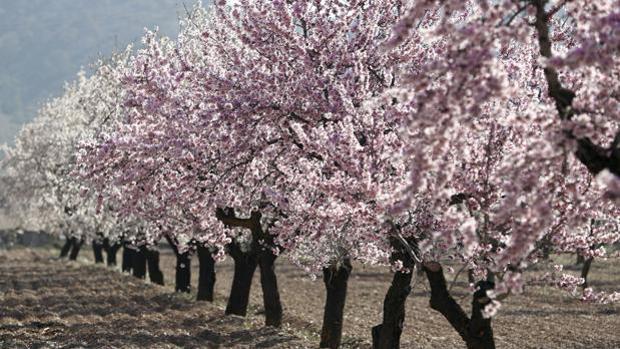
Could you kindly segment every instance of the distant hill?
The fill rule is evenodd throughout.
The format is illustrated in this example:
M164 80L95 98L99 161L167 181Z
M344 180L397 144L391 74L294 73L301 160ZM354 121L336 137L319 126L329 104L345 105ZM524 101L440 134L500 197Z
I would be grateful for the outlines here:
M144 27L151 28L158 26L164 35L176 35L178 28L178 17L184 13L183 0L0 0L0 143L11 142L20 125L33 117L38 105L49 96L59 94L64 81L72 79L81 66L86 66L101 54L109 54L115 47L122 48L127 44L140 39ZM189 9L195 0L185 0Z

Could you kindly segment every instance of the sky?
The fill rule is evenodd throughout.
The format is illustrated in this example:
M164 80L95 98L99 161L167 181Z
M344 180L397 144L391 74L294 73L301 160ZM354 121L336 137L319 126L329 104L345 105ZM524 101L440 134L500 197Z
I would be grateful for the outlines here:
M34 118L37 108L48 98L61 94L64 81L73 79L81 67L86 67L98 57L107 55L116 48L121 49L128 44L139 40L145 28L153 29L157 26L164 35L175 36L178 30L178 18L185 13L184 5L190 8L194 0L163 0L0 0L0 143L12 143L22 124Z

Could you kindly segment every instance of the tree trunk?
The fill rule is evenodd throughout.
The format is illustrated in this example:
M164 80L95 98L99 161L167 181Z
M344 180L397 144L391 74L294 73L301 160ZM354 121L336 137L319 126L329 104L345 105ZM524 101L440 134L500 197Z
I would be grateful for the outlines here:
M383 323L377 326L372 329L373 345L373 349L396 349L400 348L400 339L403 329L405 313L405 302L411 290L412 273L395 272L392 283L385 297L383 311Z
M229 298L225 313L243 316L247 315L247 310L253 275L257 265L256 254L252 252L243 253L237 243L234 242L230 244L229 253L234 261L234 275Z
M579 254L577 254L577 258L575 264L576 265L580 265L584 263L585 261L585 259L583 255Z
M199 244L197 247L197 253L199 260L199 276L197 296L197 301L207 301L212 302L214 299L214 288L216 279L215 266L215 261L209 249Z
M176 280L175 291L178 292L190 293L191 285L191 260L189 252L186 252L181 254L177 254L176 263Z
M103 244L99 242L95 239L93 239L92 244L93 251L94 255L94 259L96 264L102 263L104 262L103 257Z
M472 269L468 269L468 280L469 284L474 284L475 282L474 270Z
M280 327L282 322L282 304L281 304L275 271L275 266L274 264L277 256L267 249L260 252L259 261L260 269L261 285L263 293L263 298L266 320L266 326Z
M472 301L472 315L469 324L469 334L470 338L467 342L468 349L495 349L494 337L491 322L492 318L484 318L483 313L484 308L489 304L490 300L487 296L487 291L494 289L494 282L486 281L481 281L476 284L477 290L474 294Z
M395 272L392 283L385 297L383 309L383 323L372 328L373 349L396 349L400 348L400 339L403 329L405 314L405 306L406 300L411 291L411 283L415 266L415 262L398 240L392 239L391 244L394 249L391 258L392 261L399 261L403 262L403 267L409 270L409 272Z
M472 302L472 315L471 320L466 314L459 304L455 301L448 291L444 274L440 264L435 262L427 262L424 267L431 289L431 295L430 304L431 308L441 313L458 333L465 342L468 349L494 349L495 347L491 323L491 319L484 319L482 312L485 306L489 304L490 300L486 295L486 292L494 287L493 283L486 281L480 281L477 285L477 290L474 294Z
M339 347L342 335L343 316L347 290L348 279L352 270L352 266L348 258L343 261L342 265L323 269L323 278L327 293L324 311L323 324L321 334L321 338L320 347L334 349Z
M64 258L68 256L70 250L74 243L75 239L76 238L71 237L67 237L65 241L65 243L61 249L59 258Z
M172 237L168 235L165 235L165 238L176 256L175 288L175 292L181 292L190 293L191 287L191 261L189 251L184 253L180 253L176 244Z
M144 247L144 252L146 256L148 268L148 272L149 276L151 282L160 285L164 285L164 277L159 265L160 258L159 257L159 251L154 249L149 249Z
M123 245L122 271L130 273L132 269L132 256L134 252L134 250L130 248L129 248L127 244Z
M133 276L142 279L146 279L146 270L147 260L145 250L146 249L143 245L139 250L134 250L131 256L131 261L133 272Z
M108 238L104 239L104 248L106 252L106 261L108 266L116 266L117 262L117 257L116 259L117 252L121 245L119 242L115 242L114 244L110 245L109 240Z
M582 286L584 289L588 287L588 283L587 281L589 272L593 261L593 257L589 257L584 261L581 273L581 276L584 280L584 284L583 282Z
M550 243L549 238L546 237L544 238L543 238L541 242L542 246L541 247L542 255L542 259L547 260L549 259L551 252L551 241Z
M82 239L78 240L75 238L70 254L69 255L69 259L75 261L84 242Z

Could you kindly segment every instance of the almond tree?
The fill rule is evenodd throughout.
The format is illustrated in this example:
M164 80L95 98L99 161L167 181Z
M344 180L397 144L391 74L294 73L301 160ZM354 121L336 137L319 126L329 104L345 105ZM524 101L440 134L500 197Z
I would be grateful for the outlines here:
M588 226L590 219L602 215L611 221L616 215L616 208L606 202L601 188L590 177L599 174L614 189L607 172L613 173L615 119L618 112L615 80L617 62L618 2L536 1L434 1L412 2L405 19L396 26L391 46L410 39L418 42L421 48L411 57L417 66L405 83L406 87L400 91L414 107L404 134L408 137L406 155L411 166L410 185L395 208L403 210L423 195L433 203L438 221L451 221L450 215L441 215L451 203L465 204L474 215L473 220L461 229L433 233L464 251L487 249L476 257L491 260L481 264L486 274L504 274L497 284L479 284L470 319L448 294L441 266L436 259L426 256L422 264L432 288L431 306L443 314L472 349L494 347L489 320L484 320L477 299L485 299L490 311L497 305L488 294L519 292L524 284L520 273L534 262L538 245L552 243L556 250L568 250L575 235L571 229ZM482 138L472 149L486 149L481 132L490 132L488 144L497 155L490 152L477 164L471 162L471 139ZM618 230L612 227L610 234L604 241L617 241ZM596 298L608 301L616 299L618 294ZM493 141L493 132L509 132ZM575 69L583 62L591 62L591 66ZM472 167L485 176L472 176ZM485 287L496 289L485 294ZM573 286L579 278L571 278ZM559 285L567 285L566 278Z

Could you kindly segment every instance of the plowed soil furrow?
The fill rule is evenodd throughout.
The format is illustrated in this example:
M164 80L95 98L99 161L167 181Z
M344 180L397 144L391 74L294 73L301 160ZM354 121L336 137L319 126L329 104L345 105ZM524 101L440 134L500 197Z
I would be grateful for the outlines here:
M224 316L223 311L231 283L233 269L230 260L217 264L216 300L213 304L194 301L195 294L183 295L174 293L174 256L163 246L160 263L165 276L166 287L157 286L121 273L117 270L93 265L90 249L84 248L78 262L59 261L55 258L57 251L19 249L0 253L0 348L317 348L325 294L320 278L313 281L299 269L282 259L277 262L278 281L285 313L284 326L280 331L262 327L262 298L257 271L253 285L248 318ZM528 287L524 294L509 297L493 322L497 348L620 348L620 305L587 305L564 293L548 287ZM350 281L344 321L344 348L370 348L370 329L381 320L382 301L392 277L386 269L355 265ZM401 348L464 348L463 342L443 317L428 307L429 296L428 287L424 279L418 279L407 303L407 313ZM595 261L590 277L591 285L600 289L620 289L620 266L611 261ZM452 293L467 311L470 300L464 279L458 279ZM192 262L192 292L197 284L198 266L196 258Z
M220 307L206 303L197 303L187 296L173 294L168 288L156 286L104 267L57 260L45 251L15 250L0 255L0 348L270 348L312 348L314 343L304 340L285 330L280 331L262 327L259 318L251 316L247 319L225 316Z

